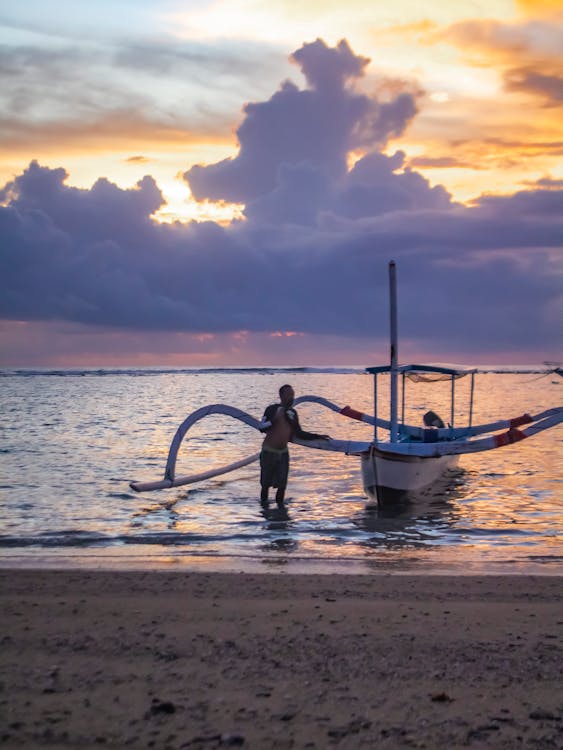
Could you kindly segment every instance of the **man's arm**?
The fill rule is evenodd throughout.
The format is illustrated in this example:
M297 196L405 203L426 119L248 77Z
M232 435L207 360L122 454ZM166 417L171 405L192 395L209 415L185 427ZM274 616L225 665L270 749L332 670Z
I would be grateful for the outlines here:
M269 422L270 425L259 430L264 433L268 432L270 430L275 418L279 405L277 404L272 404L266 408L264 414L262 418L262 422Z
M302 429L299 420L296 410L292 408L285 411L285 414L291 425L293 430L293 436L303 440L309 441L321 439L325 440L330 438L328 435L309 432Z

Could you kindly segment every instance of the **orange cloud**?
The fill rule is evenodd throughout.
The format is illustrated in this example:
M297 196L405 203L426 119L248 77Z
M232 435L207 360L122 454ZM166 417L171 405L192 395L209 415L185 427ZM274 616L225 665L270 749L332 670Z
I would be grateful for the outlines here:
M419 168L446 169L457 168L479 170L485 169L478 163L469 161L465 161L456 157L446 156L419 156L409 160L407 165L411 168Z
M563 76L561 72L561 50L563 46L563 23L535 16L524 21L510 23L489 19L460 21L439 29L421 30L421 42L429 44L451 45L458 51L460 68L451 83L443 81L443 97L430 96L407 136L400 145L411 157L408 163L425 171L429 179L439 179L459 197L468 198L468 189L474 184L476 192L483 183L483 172L487 171L487 189L504 191L511 185L552 172L559 172L562 140ZM529 3L525 6L531 15L535 3ZM460 80L468 83L459 88Z
M537 20L511 24L489 19L478 20L474 19L455 23L447 27L431 32L428 37L429 43L446 42L459 48L465 60L472 65L520 65L524 63L535 64L548 61L554 63L560 60L563 37L563 26L549 22Z
M163 145L176 146L180 149L195 145L200 146L211 142L215 144L230 144L232 139L230 131L219 127L211 132L207 126L200 131L180 127L149 120L137 112L109 113L94 121L61 120L37 123L29 121L23 122L16 116L0 118L0 125L3 134L1 151L8 153L20 152L29 154L31 148L36 154L38 149L45 151L54 148L59 151L63 142L66 153L86 151L90 154L96 150L128 151L133 147L147 150L157 148Z
M516 4L518 8L523 15L531 17L562 16L563 14L563 0L516 0Z

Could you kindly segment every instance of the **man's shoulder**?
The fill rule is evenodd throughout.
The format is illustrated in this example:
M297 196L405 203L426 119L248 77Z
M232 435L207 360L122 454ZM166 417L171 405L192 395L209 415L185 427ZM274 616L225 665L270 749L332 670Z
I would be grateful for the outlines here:
M264 421L272 421L280 407L280 403L271 404L267 406L264 412Z
M286 415L290 420L294 422L298 421L298 416L296 408L292 406L285 410Z

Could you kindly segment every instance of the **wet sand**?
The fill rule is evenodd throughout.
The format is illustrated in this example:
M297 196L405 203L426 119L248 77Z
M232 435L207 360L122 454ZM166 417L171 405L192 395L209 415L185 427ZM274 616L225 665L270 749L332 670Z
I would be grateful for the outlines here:
M381 575L348 576L269 574L0 570L0 743L7 748L63 747L200 748L370 748L563 748L562 578L554 577L507 576L466 577Z

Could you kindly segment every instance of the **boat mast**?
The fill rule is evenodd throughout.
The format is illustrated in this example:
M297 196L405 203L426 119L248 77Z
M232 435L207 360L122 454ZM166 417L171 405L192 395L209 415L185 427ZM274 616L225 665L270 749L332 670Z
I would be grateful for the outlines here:
M397 403L398 391L398 342L397 319L397 301L396 278L396 266L394 261L390 261L389 266L389 284L390 306L390 420L391 424L390 437L391 442L397 442L398 436Z

